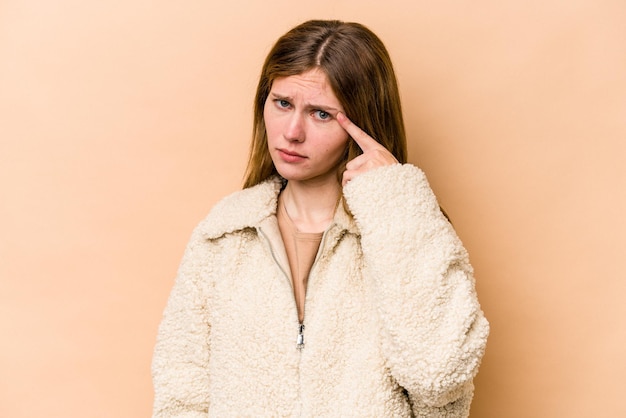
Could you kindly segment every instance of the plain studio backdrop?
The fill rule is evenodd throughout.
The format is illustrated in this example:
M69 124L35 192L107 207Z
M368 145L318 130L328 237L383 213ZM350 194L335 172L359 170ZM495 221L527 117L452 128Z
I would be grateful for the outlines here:
M262 62L276 38L298 23L313 18L334 18L365 23L385 41L397 69L408 132L411 162L422 167L470 253L475 268L480 301L493 329L477 383L472 418L625 417L624 391L626 332L626 279L623 264L626 254L626 3L622 0L376 1L344 0L305 2L260 0L245 2L130 0L93 1L1 0L0 5L0 416L8 418L55 417L148 417L151 411L150 361L158 323L190 232L219 198L240 188L250 140L253 95Z

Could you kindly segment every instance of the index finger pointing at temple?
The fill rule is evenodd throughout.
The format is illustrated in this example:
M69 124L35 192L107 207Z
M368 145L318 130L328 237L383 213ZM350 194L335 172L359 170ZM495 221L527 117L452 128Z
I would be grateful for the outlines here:
M336 118L340 125L355 141L364 152L375 148L382 147L379 143L351 121L344 113L339 112Z

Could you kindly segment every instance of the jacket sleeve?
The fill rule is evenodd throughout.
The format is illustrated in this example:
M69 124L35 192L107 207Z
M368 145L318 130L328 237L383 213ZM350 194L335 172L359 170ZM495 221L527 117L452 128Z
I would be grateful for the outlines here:
M207 241L202 242L201 234L196 229L183 257L175 283L169 297L158 332L152 363L152 373L155 399L154 397L153 418L178 417L192 418L206 417L208 413L208 400L209 380L207 371L209 356L209 335L210 331L206 293L206 272L212 256L207 251Z
M360 230L364 264L364 276L371 284L380 317L383 351L391 373L398 383L407 390L418 416L457 416L453 411L468 410L473 393L472 380L476 374L485 349L489 326L481 310L476 295L472 270L465 250L449 222L443 215L422 171L413 165L395 165L378 168L363 174L350 181L344 189L344 196Z

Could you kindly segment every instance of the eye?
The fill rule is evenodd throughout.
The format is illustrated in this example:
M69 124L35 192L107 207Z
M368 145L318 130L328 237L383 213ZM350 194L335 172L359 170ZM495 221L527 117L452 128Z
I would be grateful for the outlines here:
M331 118L331 114L325 111L321 110L317 110L314 112L318 120L327 120Z
M284 108L285 109L290 107L290 103L286 100L282 99L276 99L275 101L276 105L280 108Z

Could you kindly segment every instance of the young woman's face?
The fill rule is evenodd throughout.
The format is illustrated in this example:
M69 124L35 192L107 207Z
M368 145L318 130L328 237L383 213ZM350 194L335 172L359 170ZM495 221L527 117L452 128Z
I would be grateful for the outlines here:
M326 76L322 71L314 69L298 75L275 79L264 107L264 118L267 134L269 151L274 164L279 174L287 180L314 183L337 181L337 169L344 155L349 136L336 120L337 113L344 110L332 90Z

